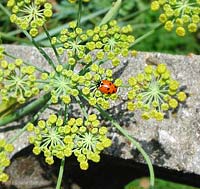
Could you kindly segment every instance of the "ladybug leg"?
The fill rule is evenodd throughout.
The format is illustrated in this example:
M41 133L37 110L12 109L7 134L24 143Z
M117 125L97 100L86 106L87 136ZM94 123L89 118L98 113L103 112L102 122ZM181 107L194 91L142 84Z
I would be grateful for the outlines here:
M101 81L97 82L99 83L94 83L93 81L93 85L90 89L91 93L95 93L97 89L101 86Z
M97 81L96 88L99 88L102 84L102 82L100 80L98 83Z
M94 86L90 88L91 93L94 93L96 90L97 89L96 86Z

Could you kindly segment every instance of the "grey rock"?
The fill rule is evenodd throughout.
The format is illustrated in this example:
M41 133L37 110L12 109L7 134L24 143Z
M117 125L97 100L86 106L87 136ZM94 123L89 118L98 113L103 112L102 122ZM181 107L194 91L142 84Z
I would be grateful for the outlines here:
M113 116L128 133L138 141L149 155L153 164L158 166L200 175L200 94L200 55L185 55L187 56L157 53L143 52L139 52L137 57L128 57L127 59L121 58L121 64L118 68L114 70L114 75L123 79L124 82L127 82L128 77L136 75L138 73L142 72L148 57L157 58L161 63L166 63L174 78L180 82L182 86L186 86L186 91L189 95L186 104L180 106L176 114L169 114L169 118L159 122L152 120L145 121L140 118L139 112L130 113L126 111L122 100L126 98L126 90L119 89L119 93L121 97L121 101L113 102L110 111L113 115ZM127 159L133 159L138 162L144 162L143 158L136 150L115 128L111 127L110 130L110 136L113 141L113 146L105 152L111 155ZM45 60L35 48L23 46L5 45L7 51L17 57L20 57L29 62L35 64L44 69L49 69ZM26 118L14 124L13 123L0 128L0 138L5 138L9 139L17 133L19 129L18 126L23 125L28 118ZM13 155L29 145L27 139L27 133L23 133L14 143L15 149ZM50 49L46 49L46 50L54 60L55 57ZM12 130L13 126L17 129ZM111 65L108 62L108 67ZM62 57L65 59L66 62L66 57Z

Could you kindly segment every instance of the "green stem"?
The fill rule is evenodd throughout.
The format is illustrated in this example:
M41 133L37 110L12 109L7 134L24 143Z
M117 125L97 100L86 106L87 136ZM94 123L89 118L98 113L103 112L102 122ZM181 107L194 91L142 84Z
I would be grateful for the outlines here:
M1 102L0 105L0 118L3 117L8 114L12 112L14 112L12 111L19 107L19 104L15 98L10 98L8 102Z
M89 117L88 116L87 112L82 102L78 96L77 95L76 99L78 103L79 104L85 118Z
M47 61L51 67L52 66L54 69L55 71L56 69L56 68L53 61L52 60L44 50L38 45L36 41L32 38L32 42L33 44L38 50Z
M130 46L131 47L132 47L146 38L151 35L164 24L160 24L153 29L140 37L135 40Z
M80 23L82 24L89 20L91 20L96 17L102 14L103 14L109 10L109 8L106 8L102 9L98 11L91 14L86 15L88 16L84 16L81 18L81 22ZM65 29L69 28L69 26L67 22L66 24L59 26L53 29L49 30L49 34L52 36L56 35L57 34L64 28L67 28ZM46 34L42 33L43 34L39 34L35 39L37 41L45 40L46 38ZM75 19L74 21L76 21Z
M153 187L155 182L155 179L153 167L151 161L149 157L144 150L140 144L127 133L127 131L122 128L112 117L99 106L96 106L97 110L106 118L111 121L111 122L124 136L132 142L132 143L142 155L144 158L148 166L150 174L150 186Z
M86 65L79 71L79 75L83 75L87 72L90 71L90 67L93 63L93 60L92 62Z
M77 22L77 27L80 27L81 18L82 8L82 0L79 0L78 3L78 9Z
M6 52L3 52L3 54L13 59L17 59L18 58ZM45 72L48 73L46 70L42 70L42 69L34 65L35 69L43 73ZM30 66L34 66L32 64L27 62L23 60L23 62L24 64Z
M68 119L68 115L69 105L65 104L64 107L65 107L64 110L64 116L63 121L64 119L64 123L65 125Z
M50 94L48 93L44 95L38 99L29 104L18 110L0 119L0 126L2 126L11 122L17 120L26 115L37 109L38 109L46 103L47 103L47 102L50 98Z
M65 156L61 161L61 163L59 173L57 182L56 189L61 189L62 180L64 171L65 160ZM68 105L63 105L64 109L62 113L63 113L64 120L63 118L64 121L64 124L66 124L68 117Z
M59 173L57 182L56 189L61 189L62 179L64 171L65 159L64 157L61 161L61 163Z
M156 22L154 23L147 23L143 24L145 23L137 24L133 24L134 26L134 30L138 29L139 28L145 28L150 27L151 28L158 27L156 26L160 23Z
M46 27L44 25L43 28L47 36L51 46L56 56L58 63L61 64L60 56L59 55L56 48L55 47L51 42L51 37Z
M107 23L114 18L117 14L120 8L121 8L122 0L117 0L110 9L104 17L99 25L100 26Z
M79 75L83 75L87 72L90 71L90 66L95 63L95 64L100 65L104 64L107 60L108 61L107 57L106 59L105 57L104 59L99 61L95 60L94 60L90 63L86 65L79 71Z
M128 15L123 17L124 18L119 19L120 22L125 21L131 19L132 19L137 16L140 15L145 12L149 10L149 7L145 8L142 10L137 11L132 13ZM135 29L135 26L134 27Z
M36 113L38 114L35 114L33 118L29 121L27 122L32 122L36 121L39 117L40 114L41 116L42 111L43 113L45 109L49 107L47 106L49 106L51 102L49 101L48 100L47 104L46 104L39 110L40 111ZM23 128L18 131L16 135L9 140L9 143L13 143L18 137L26 131L26 126L23 127Z
M10 31L6 34L13 36L21 34L21 30L17 29L17 30Z
M10 16L10 11L9 13L8 9L6 9L0 2L0 8L6 15Z
M2 32L0 32L0 37L5 39L9 41L19 42L22 43L31 44L31 42L27 41L29 40L19 38L17 37L12 36L6 33L6 34Z

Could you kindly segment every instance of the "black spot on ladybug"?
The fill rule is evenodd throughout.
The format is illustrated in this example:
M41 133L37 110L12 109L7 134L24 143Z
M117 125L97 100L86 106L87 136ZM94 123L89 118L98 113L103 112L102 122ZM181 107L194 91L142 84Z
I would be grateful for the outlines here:
M106 93L109 94L110 94L110 92Z
M109 83L110 87L112 84L110 81Z
M111 88L107 88L107 91L111 90L109 89Z

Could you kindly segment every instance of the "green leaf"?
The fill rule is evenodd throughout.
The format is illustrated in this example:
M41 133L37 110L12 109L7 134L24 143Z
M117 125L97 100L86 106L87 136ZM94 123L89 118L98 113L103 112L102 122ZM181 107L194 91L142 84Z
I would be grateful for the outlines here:
M122 0L117 0L111 8L104 17L99 25L101 25L105 24L114 18L118 12L121 6Z

